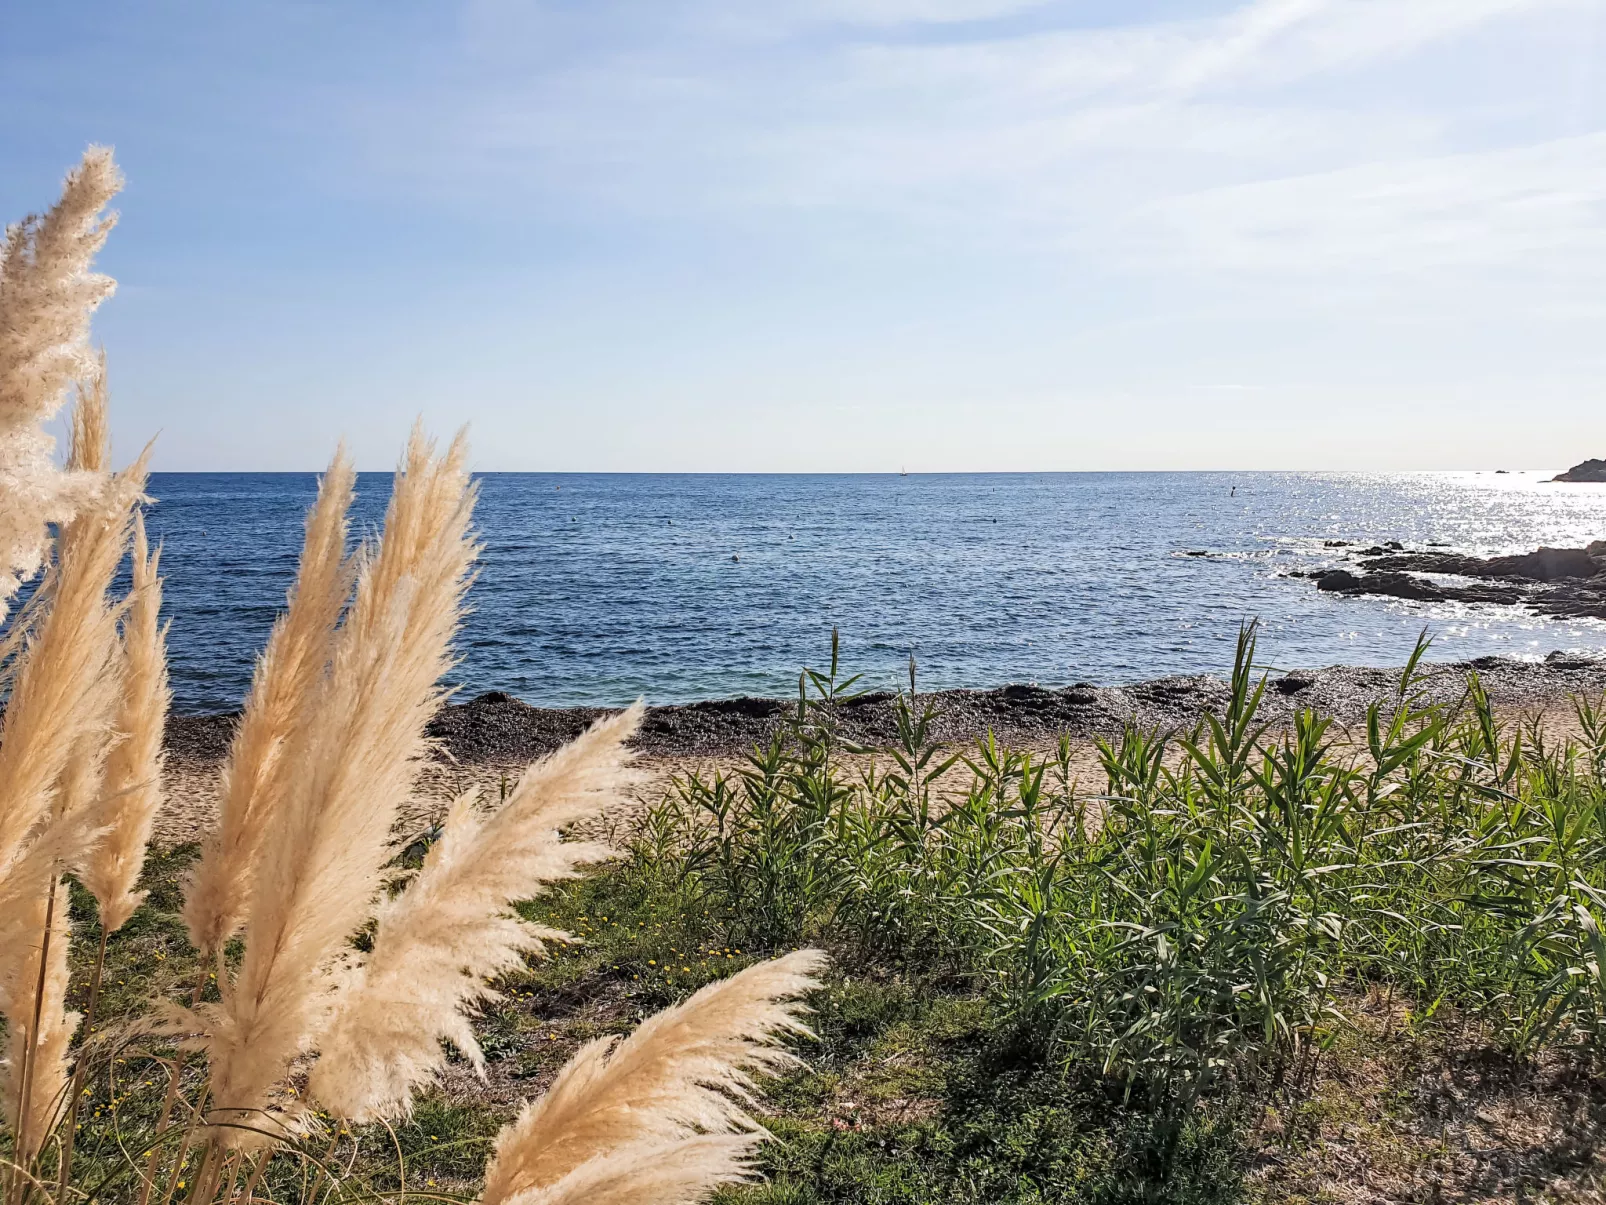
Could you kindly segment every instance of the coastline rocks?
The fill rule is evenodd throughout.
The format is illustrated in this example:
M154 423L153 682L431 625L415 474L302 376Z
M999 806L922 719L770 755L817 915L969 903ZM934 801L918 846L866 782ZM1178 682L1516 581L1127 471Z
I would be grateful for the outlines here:
M1376 595L1414 601L1445 601L1529 606L1539 613L1562 618L1606 618L1606 541L1595 541L1585 548L1540 548L1531 553L1481 559L1451 552L1394 550L1388 547L1372 547L1357 554L1362 572L1336 568L1312 573L1319 591L1344 595ZM1418 575L1426 574L1473 579L1466 584L1447 583Z
M1370 594L1416 601L1448 601L1481 602L1507 605L1529 601L1528 593L1517 587L1486 585L1461 587L1440 585L1404 572L1390 570L1371 572L1357 575L1344 570L1332 570L1317 576L1317 588L1321 591L1353 595Z
M1597 483L1606 483L1606 460L1596 459L1587 459L1568 470L1552 478L1552 482Z
M1544 583L1570 578L1589 579L1606 570L1606 561L1597 558L1594 549L1606 550L1606 542L1596 541L1585 549L1541 547L1532 553L1489 558L1478 558L1453 553L1429 552L1364 556L1362 563L1369 569L1376 571L1423 572L1487 578L1515 578Z

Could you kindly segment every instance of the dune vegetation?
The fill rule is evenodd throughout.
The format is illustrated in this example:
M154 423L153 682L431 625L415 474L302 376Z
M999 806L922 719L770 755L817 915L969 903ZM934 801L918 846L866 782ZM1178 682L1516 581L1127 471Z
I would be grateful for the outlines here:
M1571 736L1496 713L1473 674L1455 704L1427 701L1413 662L1354 730L1308 711L1273 729L1263 721L1253 625L1240 636L1227 706L1176 732L1136 729L1099 746L1097 782L1078 781L1073 751L941 746L912 670L889 748L855 747L837 721L856 684L838 668L804 672L785 730L737 767L688 772L643 809L624 809L639 704L508 780L497 798L461 797L423 831L400 831L397 810L415 788L474 568L473 488L461 438L442 452L415 431L398 470L382 530L354 546L346 523L356 478L340 452L322 479L289 602L262 653L226 765L217 826L190 846L147 848L161 790L166 691L158 557L142 533L144 462L110 471L104 362L88 349L88 313L111 287L89 273L118 181L108 153L91 150L52 212L9 231L0 281L0 490L27 495L0 527L0 586L45 572L5 629L7 705L0 733L0 1011L5 1017L4 1203L312 1201L408 1197L499 1202L919 1202L1594 1199L1606 1181L1594 1150L1606 1108L1606 709L1579 699ZM56 469L39 432L77 385L68 467Z

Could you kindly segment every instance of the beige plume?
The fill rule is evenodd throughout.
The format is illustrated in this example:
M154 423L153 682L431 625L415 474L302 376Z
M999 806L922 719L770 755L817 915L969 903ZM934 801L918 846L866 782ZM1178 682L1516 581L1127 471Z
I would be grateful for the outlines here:
M117 632L120 608L110 604L106 595L127 542L132 510L143 494L144 459L114 479L104 499L74 519L62 536L59 562L44 586L49 605L24 650L0 733L0 897L8 898L5 941L0 941L0 1011L4 1012L9 1040L5 1088L6 1106L30 1155L44 1134L37 1126L61 1103L55 1098L66 1083L66 1050L79 1022L64 1006L67 981L68 899L57 878L68 854L80 860L107 832L99 791L103 752L112 737L111 717L122 679ZM37 988L48 913L51 935L41 997ZM54 909L46 904L54 889Z
M23 650L0 735L0 876L4 875L34 828L51 810L89 799L94 793L75 784L72 752L108 723L120 667L116 664L118 607L108 605L107 592L127 543L133 506L141 499L145 478L144 458L113 479L107 500L72 523L73 537L44 587L49 605Z
M742 1106L753 1098L752 1070L775 1071L798 1061L774 1042L783 1035L808 1033L795 998L815 987L825 955L808 949L759 965L700 990L685 1002L647 1019L626 1040L600 1039L585 1046L568 1063L542 1098L533 1102L498 1135L486 1178L483 1205L514 1202L594 1199L581 1195L552 1196L564 1184L589 1183L599 1199L627 1200L629 1184L640 1182L646 1200L686 1201L694 1186L698 1192L739 1175L748 1144L728 1140L723 1157L708 1162L704 1179L695 1182L697 1157L712 1154L701 1148L689 1155L683 1145L711 1136L763 1137ZM656 1197L649 1192L652 1148L660 1152L666 1169L681 1162L670 1196ZM633 1166L618 1168L619 1179L608 1180L608 1158L626 1151Z
M24 1161L38 1153L58 1114L65 1111L70 1069L67 1050L80 1022L80 1014L65 1009L69 977L69 949L71 934L66 883L56 878L22 909L27 935L8 955L4 991L9 1007L6 1014L9 1039L5 1061L3 1099L5 1117L15 1137L20 1135ZM43 951L47 909L51 919L49 950ZM23 1054L32 1047L31 1066L25 1067ZM27 1081L27 1108L22 1107L24 1077ZM40 953L46 953L43 979L40 975ZM53 907L47 908L47 892L53 888ZM42 982L43 994L35 1006L35 996ZM37 1012L38 1031L33 1030Z
M371 954L343 995L333 1023L319 1043L322 1053L308 1081L311 1094L335 1114L362 1121L406 1111L413 1090L427 1082L446 1060L442 1040L451 1042L479 1066L483 1063L466 1011L475 1003L494 996L485 981L520 965L524 953L541 949L543 939L563 936L519 920L508 912L512 902L536 895L544 884L576 876L578 866L611 856L614 851L593 843L561 841L558 829L607 807L627 782L625 741L638 729L644 706L640 704L597 722L583 736L527 769L500 811L483 818L471 798L459 800L419 874L403 893L382 907Z
M667 1144L650 1143L615 1148L592 1159L549 1186L528 1190L508 1199L507 1205L695 1205L720 1185L753 1179L750 1156L767 1135L761 1131L690 1136Z
M97 355L89 375L79 382L77 399L72 414L67 470L102 474L109 473L111 464L111 451L107 389L106 357L103 350Z
M0 1107L14 1135L22 1133L25 1153L30 1157L40 1149L53 1118L66 1104L62 1097L68 1074L67 1050L81 1018L65 1009L71 932L65 883L56 877L62 869L80 871L85 857L110 830L111 809L107 801L96 800L79 813L53 821L34 838L0 883L0 1011L7 1018L8 1042L0 1086ZM28 1070L27 1111L18 1108L23 1097L24 1055L32 1045L34 1065ZM47 913L50 917L50 943L41 996L40 954L43 949ZM37 1003L38 1035L31 1042Z
M123 183L108 148L91 147L65 181L59 202L43 216L30 217L8 229L0 253L0 499L0 620L23 580L38 570L45 557L48 524L67 522L83 506L100 496L104 475L81 467L63 473L53 461L54 441L43 427L61 408L71 382L92 378L96 364L87 339L91 313L116 287L112 280L89 270L115 219L101 214Z
M284 771L284 757L296 720L315 704L327 671L335 628L353 586L356 562L347 555L348 515L354 494L355 472L346 450L340 447L320 481L318 496L306 517L303 550L286 612L277 620L255 669L252 686L232 742L221 785L219 822L188 879L182 912L193 946L208 954L215 953L237 930L249 904L258 858L270 810L282 792L271 779Z
M102 791L113 807L113 825L80 874L81 883L97 900L101 925L110 933L122 927L146 895L135 890L155 816L162 801L163 734L171 696L167 674L164 628L160 620L162 585L158 572L160 550L149 550L142 516L136 513L133 533L131 598L124 623L121 650L122 692L115 723L121 738L107 758Z
M476 494L464 466L466 448L461 435L438 460L430 443L415 429L390 500L378 549L361 567L354 599L333 645L330 669L309 705L295 718L282 773L273 775L264 837L246 924L246 946L238 975L220 1005L203 1010L215 1118L250 1117L266 1122L291 1062L307 1049L329 1010L347 940L373 913L397 806L408 794L427 744L423 729L443 699L438 680L447 669L477 546L468 531ZM245 1141L239 1130L229 1130L220 1140L232 1145Z

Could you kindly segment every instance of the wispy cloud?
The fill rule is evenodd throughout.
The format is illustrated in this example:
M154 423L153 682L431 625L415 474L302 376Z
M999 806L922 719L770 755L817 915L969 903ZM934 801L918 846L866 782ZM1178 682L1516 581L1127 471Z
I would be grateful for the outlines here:
M1221 270L1343 278L1356 272L1405 275L1447 268L1514 271L1588 283L1599 282L1606 257L1606 132L1508 149L1360 166L1205 191L1156 203L1133 219L1131 252L1154 266L1175 266L1178 255Z
M584 23L554 24L544 7L474 7L472 49L433 79L360 114L360 134L374 161L390 174L411 174L413 187L561 206L603 204L660 214L795 209L861 212L993 241L1005 227L1027 244L1084 243L1119 220L1121 238L1152 215L1157 235L1207 241L1212 220L1236 243L1251 245L1262 205L1268 241L1285 248L1321 220L1290 224L1285 198L1322 190L1278 180L1356 179L1379 231L1432 217L1421 192L1454 152L1487 151L1493 171L1534 174L1530 185L1570 196L1593 195L1588 156L1558 150L1524 155L1510 116L1521 96L1478 96L1479 82L1408 60L1460 40L1516 38L1586 27L1606 13L1604 0L1264 0L1187 19L1085 27L1065 5L1004 0L787 0L755 20L751 6L710 1L657 8L644 36L588 41ZM1032 29L932 41L903 37L908 27L1026 14ZM1339 103L1327 91L1336 77L1368 89L1361 103ZM593 20L617 31L618 5L599 4ZM1567 131L1548 130L1526 140L1536 145Z

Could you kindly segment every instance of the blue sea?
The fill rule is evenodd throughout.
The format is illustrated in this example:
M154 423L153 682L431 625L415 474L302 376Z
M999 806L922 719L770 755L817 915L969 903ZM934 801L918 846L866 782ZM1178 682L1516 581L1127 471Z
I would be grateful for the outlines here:
M934 475L651 475L493 474L482 477L478 522L485 549L454 680L469 694L498 688L540 705L619 704L641 695L658 704L746 694L789 695L802 666L827 662L832 628L840 629L844 664L878 688L904 682L912 653L922 689L1026 682L1118 684L1166 674L1223 671L1242 620L1261 620L1261 658L1279 668L1401 663L1425 626L1440 660L1495 654L1537 659L1552 650L1606 651L1606 623L1541 619L1516 609L1334 597L1287 573L1339 562L1330 540L1440 545L1485 556L1606 537L1606 487L1546 484L1543 473L1466 473L1373 475L1286 473L1117 473ZM317 488L314 474L155 474L149 528L162 543L176 710L192 713L236 708L294 571L304 512ZM365 474L360 481L359 527L377 526L389 491L389 474Z

